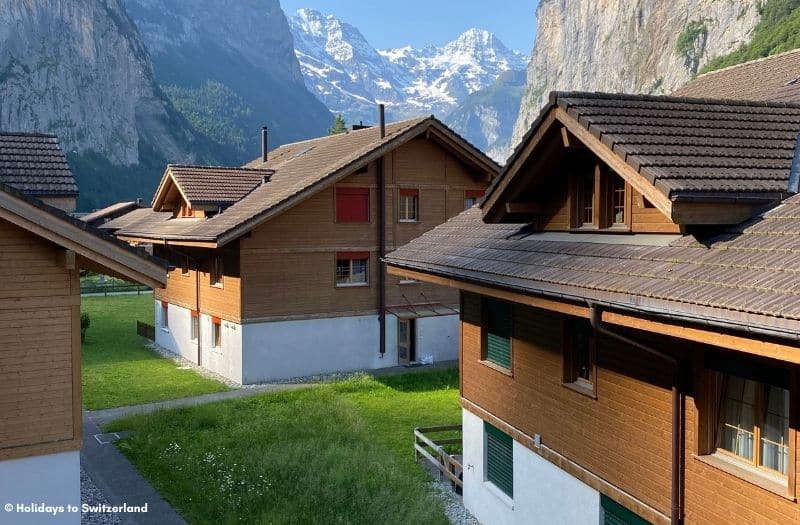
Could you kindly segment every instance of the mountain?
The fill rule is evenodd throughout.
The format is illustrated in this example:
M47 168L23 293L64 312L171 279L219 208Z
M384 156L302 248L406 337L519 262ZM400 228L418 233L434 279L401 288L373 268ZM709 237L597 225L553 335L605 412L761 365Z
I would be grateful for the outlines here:
M766 6L776 3L786 4L795 0L675 0L668 2L660 0L541 0L537 12L537 31L533 54L527 69L527 83L511 144L517 144L537 115L551 90L579 90L657 94L669 93L689 80L711 59L728 54L748 41Z
M204 157L196 152L205 150L206 139L176 112L154 81L151 62L135 26L117 0L6 0L0 4L0 130L54 132L67 154L81 190L78 208L85 209L123 198L142 196L141 187L154 187L166 159L177 162L193 162Z
M294 51L294 44L287 20L277 0L124 0L128 11L138 27L153 61L155 77L178 110L196 127L222 147L234 149L236 162L243 162L257 156L260 150L259 131L262 125L269 126L271 146L305 139L325 133L333 118L332 114L307 88Z
M470 97L488 89L483 95L484 106L488 97L498 94L502 100L487 105L503 106L493 118L514 119L506 109L512 90L491 89L502 73L525 70L526 59L522 54L509 50L496 36L484 30L470 29L443 47L428 46L418 49L410 46L386 50L376 50L365 38L357 28L333 16L309 9L300 9L289 21L295 44L295 51L308 87L333 113L342 113L349 122L375 122L377 103L385 103L388 119L400 119L422 114L435 114L475 144L491 145L509 138L503 132L512 125L501 121L493 128L471 124L463 113L455 121L449 119ZM482 111L476 106L472 105L473 111Z

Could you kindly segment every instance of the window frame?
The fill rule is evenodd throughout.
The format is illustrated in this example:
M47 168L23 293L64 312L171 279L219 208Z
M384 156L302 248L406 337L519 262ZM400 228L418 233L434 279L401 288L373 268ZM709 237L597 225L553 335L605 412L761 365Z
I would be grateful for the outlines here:
M563 321L562 352L562 386L592 398L597 398L598 367L597 362L597 336L587 319L568 316ZM591 381L580 377L574 344L574 337L580 329L587 331L589 340L588 356Z
M370 285L370 252L338 252L335 254L334 275L334 287L339 288L366 287ZM364 281L352 281L353 274L353 261L365 261ZM349 277L347 282L339 282L339 277L338 273L340 261L348 261L349 265Z
M493 298L483 297L481 303L481 347L480 362L485 365L506 375L513 377L514 351L514 303ZM490 303L504 304L508 309L508 366L490 359L488 353L488 346L490 333L489 318L489 311Z
M511 501L513 501L514 495L514 441L513 437L490 423L484 420L483 425L484 448L483 461L483 479L484 483L490 484ZM494 438L500 446L505 446L505 442L509 443L508 452L510 463L510 485L505 485L502 480L492 478L491 472L496 469L490 468L490 463L492 459L500 460L503 458L495 458L492 453L497 448L490 446L490 441Z
M604 164L597 162L594 166L592 173L582 172L574 172L570 174L569 185L570 231L579 232L627 233L631 232L632 198L632 190L630 185L619 175ZM624 198L623 205L624 221L620 223L614 222L614 180L619 179L624 183ZM593 214L591 222L583 222L584 204L585 200L582 196L584 185L588 186L590 178L593 184L592 205Z
M467 189L469 190L465 190L464 197L464 210L467 210L475 206L483 196L486 192L483 190L471 190ZM468 207L467 203L471 198L474 202L470 205Z
M188 257L184 256L182 259L180 272L181 276L187 277L190 276L189 265Z
M224 288L224 259L222 254L213 254L210 259L209 278L209 285L218 288Z
M223 341L222 334L222 327L221 318L212 315L211 322L211 348L217 350L221 350Z
M402 188L398 190L397 222L402 223L420 223L420 194L419 189L406 188ZM407 202L413 202L413 217L405 216L403 215L409 213Z
M167 301L161 300L161 329L169 332L169 307Z
M372 195L369 187L336 186L334 189L334 223L349 224L371 224L371 205ZM366 198L366 202L365 219L361 220L352 219L346 219L339 216L340 208L339 195L347 195L352 196L362 196Z
M191 317L190 322L190 339L193 343L197 343L199 339L200 326L199 313L198 311L192 310L190 313Z

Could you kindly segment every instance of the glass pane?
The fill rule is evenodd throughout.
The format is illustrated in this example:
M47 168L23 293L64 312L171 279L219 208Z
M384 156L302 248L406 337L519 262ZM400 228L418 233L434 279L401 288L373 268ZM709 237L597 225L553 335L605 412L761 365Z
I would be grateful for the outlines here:
M755 382L734 376L727 376L721 407L719 439L718 447L750 461L753 461L753 446L755 423L754 419L755 413L755 391L757 386Z
M594 198L594 176L585 176L581 182L582 186L580 192L581 214L581 220L582 224L592 224L594 221L594 212L593 208Z
M368 260L364 259L351 260L352 266L352 270L351 283L367 283L367 261Z
M350 260L337 260L336 275L336 280L337 284L342 284L350 282Z
M789 390L767 385L765 404L766 413L761 433L761 456L762 466L775 470L786 475L788 470L789 401Z
M613 211L613 223L618 224L625 223L625 181L620 177L614 174L613 179L612 195Z

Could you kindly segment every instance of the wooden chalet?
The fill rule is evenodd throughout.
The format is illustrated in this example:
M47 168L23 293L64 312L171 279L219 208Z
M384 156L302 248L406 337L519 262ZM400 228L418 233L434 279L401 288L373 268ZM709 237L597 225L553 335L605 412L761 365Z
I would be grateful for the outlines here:
M0 348L0 500L14 506L12 512L2 509L1 523L42 523L45 515L48 523L80 523L80 512L59 512L56 516L20 512L15 505L80 506L79 451L82 443L80 303L79 271L85 269L109 274L155 287L163 286L166 280L166 266L128 245L5 183L0 183L0 267L5 272L3 289L0 293L0 334L4 343ZM7 150L11 135L3 134L0 138L0 159L18 155L19 150L35 158L54 157L51 140L37 135L13 135L13 148ZM33 172L24 176L28 182L17 180L17 186L32 184L32 194L38 195L43 183L36 182L38 175ZM0 166L0 180L7 176Z
M390 275L449 286L461 293L461 402L463 409L465 506L483 523L799 523L800 418L800 194L799 104L585 93L555 93L479 206L472 208L386 256Z
M75 211L78 194L78 187L56 136L47 134L10 132L0 132L0 183L39 199L45 203L69 213Z
M241 168L168 166L150 208L138 210L102 225L120 239L133 243L153 245L154 253L174 264L166 287L156 291L157 344L234 381L248 383L330 372L377 368L422 361L457 359L458 351L458 294L454 290L386 275L380 257L476 203L500 167L433 117L424 117L281 146L268 152L266 129L263 134L262 157Z

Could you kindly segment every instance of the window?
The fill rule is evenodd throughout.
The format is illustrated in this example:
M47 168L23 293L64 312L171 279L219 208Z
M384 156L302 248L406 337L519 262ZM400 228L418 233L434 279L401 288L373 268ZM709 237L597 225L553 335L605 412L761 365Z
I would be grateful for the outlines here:
M476 205L485 192L482 190L466 190L465 192L464 209L466 210L471 208Z
M335 193L335 212L336 222L369 222L369 188L336 188Z
M212 317L212 347L218 349L222 347L222 340L221 319L218 317Z
M210 281L211 286L215 286L222 287L223 281L223 257L220 255L215 255L211 258Z
M181 275L186 276L190 275L189 274L189 268L188 257L183 257L181 263Z
M503 368L510 370L512 362L511 351L512 323L512 307L510 303L491 299L486 299L484 303L484 321L485 325L482 356L483 360Z
M191 313L191 341L198 341L199 329L199 317L198 312L193 310Z
M572 228L588 228L601 229L607 228L624 229L629 228L630 189L624 179L603 165L597 164L593 170L585 169L571 177L572 215Z
M485 480L493 484L504 493L513 499L513 439L508 435L487 422L484 423L486 449L485 460Z
M336 253L336 286L362 286L368 284L368 274L369 252L355 252L341 253Z
M411 189L399 189L398 216L398 220L401 222L415 222L419 221L419 190Z
M161 322L162 328L167 329L169 328L168 304L166 301L165 301L161 301Z
M564 384L589 395L595 395L596 372L595 357L595 340L591 326L586 319L569 318L565 324L564 347L563 380Z
M600 495L601 507L601 516L600 525L648 525L647 521L604 495Z
M719 420L717 432L717 450L727 454L731 454L742 460L755 466L787 476L789 452L789 390L732 375L724 375L721 386L719 409Z

